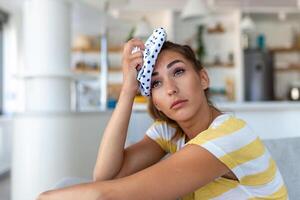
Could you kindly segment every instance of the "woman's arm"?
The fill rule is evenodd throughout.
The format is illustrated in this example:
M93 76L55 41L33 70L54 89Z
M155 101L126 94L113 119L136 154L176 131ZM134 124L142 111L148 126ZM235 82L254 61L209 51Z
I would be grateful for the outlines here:
M145 135L143 139L137 143L132 145L127 148L126 149L124 155L124 160L122 166L122 167L119 172L114 178L121 178L130 175L148 167L156 163L162 159L166 154L166 152L153 140L146 135Z
M132 175L122 178L109 181L91 183L83 189L82 194L86 194L92 190L91 194L96 194L97 198L85 196L81 196L77 185L73 188L63 189L59 191L54 191L49 193L48 197L40 200L75 200L79 199L92 200L107 200L111 199L116 200L153 200L166 200L179 198L184 196L189 193L194 191L230 171L230 169L213 155L205 149L200 146L194 145L187 145L186 147L164 160ZM69 198L69 195L73 194L76 193L80 196L74 198Z
M98 200L100 196L99 190L97 189L101 186L99 181L96 185L96 182L92 182L90 183L86 183L73 186L66 187L61 189L46 191L39 195L36 200ZM102 196L103 198L104 194L104 192Z
M201 146L195 145L187 145L186 147L164 160L150 167L131 175L120 179L112 180L109 187L110 191L104 189L102 192L105 193L105 198L99 198L99 200L105 200L109 199L120 200L118 199L127 200L141 200L139 199L148 200L152 199L159 200L173 200L184 196L211 182L215 179L229 172L230 170L226 165L219 160L212 154Z
M93 174L94 180L108 180L113 178L117 174L120 169L122 165L124 153L124 146L126 139L128 126L132 108L133 101L135 94L125 91L127 90L122 90L119 98L118 103L111 117L103 135L99 149L96 164L94 168L94 172Z
M122 89L119 97L117 105L108 123L104 132L98 152L97 160L95 165L93 174L94 180L108 180L113 178L118 173L122 166L124 159L124 147L126 139L129 121L132 110L133 101L137 91L138 87L138 83L136 79L137 74L137 70L143 63L143 56L142 52L131 53L132 49L137 46L141 49L144 49L144 45L142 41L135 39L133 39L124 45L123 58L122 62L123 80Z

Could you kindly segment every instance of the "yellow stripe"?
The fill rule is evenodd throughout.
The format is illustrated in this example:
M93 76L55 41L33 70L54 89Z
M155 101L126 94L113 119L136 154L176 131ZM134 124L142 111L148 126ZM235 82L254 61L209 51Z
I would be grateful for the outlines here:
M246 176L241 179L240 183L243 185L252 186L263 185L268 183L273 180L276 174L277 168L275 163L273 159L270 159L269 162L269 167L264 171L259 173Z
M235 151L229 153L219 158L219 160L220 160L226 164L230 169L232 169L237 166L244 163L257 158L265 153L265 148L260 139L258 138L255 139L255 140L241 148Z
M200 145L210 140L211 140L227 135L231 134L239 130L245 126L245 122L242 120L237 119L232 117L231 117L223 123L221 125L214 129L210 127L206 130L200 133L186 144L196 144Z
M269 200L267 199L274 200L287 200L288 196L287 190L285 186L286 185L282 185L277 191L270 195L265 197L256 197L248 199L250 200Z
M182 198L182 200L194 200L194 193L191 193L187 195Z
M162 149L163 149L167 152L171 153L175 153L177 150L177 145L173 143L170 141L165 140L161 138L157 138L155 141L160 145Z
M217 179L201 188L196 191L195 192L195 200L202 200L211 199L219 196L226 192L237 187L239 182L221 177Z

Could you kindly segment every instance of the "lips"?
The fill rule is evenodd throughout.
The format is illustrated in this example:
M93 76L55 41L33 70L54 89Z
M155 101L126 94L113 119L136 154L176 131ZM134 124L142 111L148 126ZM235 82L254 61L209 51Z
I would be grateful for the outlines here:
M171 107L169 108L171 109L178 104L189 101L185 99L186 100L178 100L172 103Z

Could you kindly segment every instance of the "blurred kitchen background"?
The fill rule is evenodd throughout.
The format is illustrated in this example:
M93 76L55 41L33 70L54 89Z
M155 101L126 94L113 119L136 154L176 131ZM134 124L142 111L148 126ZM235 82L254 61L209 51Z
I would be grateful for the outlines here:
M133 36L146 40L154 28L165 27L170 41L190 45L202 61L210 76L211 82L211 100L222 110L231 112L247 120L263 139L290 138L299 137L300 105L300 0L150 0L0 0L0 183L0 199L29 200L42 191L50 188L63 177L80 177L91 178L99 143L106 124L118 100L122 82L121 60L123 44ZM137 95L135 99L126 145L130 145L140 139L152 121L147 113L147 99Z

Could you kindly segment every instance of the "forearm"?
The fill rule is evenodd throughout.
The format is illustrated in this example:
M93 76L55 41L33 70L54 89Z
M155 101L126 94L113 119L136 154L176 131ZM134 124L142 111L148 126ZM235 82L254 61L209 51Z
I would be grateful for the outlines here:
M99 148L97 161L94 170L94 180L108 180L113 178L118 172L122 166L124 154L124 149L130 117L132 111L132 107L135 94L134 92L130 91L123 85L117 105L109 121L102 137L101 144Z
M105 199L106 193L106 189L109 189L108 188L104 186L104 183L98 182L93 182L89 183L81 184L64 188L55 190L52 190L44 192L38 196L37 200L88 200L92 200Z

